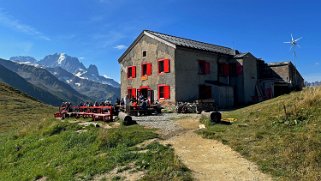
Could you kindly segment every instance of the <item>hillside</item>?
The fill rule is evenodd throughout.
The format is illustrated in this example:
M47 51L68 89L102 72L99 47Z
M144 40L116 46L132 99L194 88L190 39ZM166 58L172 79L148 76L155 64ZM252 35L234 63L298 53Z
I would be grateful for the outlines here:
M53 112L57 111L57 108L50 106L46 105L23 93L5 84L0 82L0 136L6 132L16 131L18 129L28 129L32 125L36 124L42 120L52 117Z
M235 118L238 120L231 125L225 125L219 124L211 125L206 118L202 120L207 123L207 130L197 132L207 138L217 139L230 146L235 150L239 152L246 158L257 163L261 170L272 175L277 179L284 180L320 180L321 176L321 104L321 86L314 88L307 88L300 92L296 92L269 100L250 106L232 111L223 112L223 118Z
M62 100L59 98L42 89L35 86L28 82L24 79L15 73L5 68L4 66L0 65L0 82L3 82L27 94L44 103L57 106L61 104Z
M30 83L38 87L47 91L65 101L69 101L75 103L77 103L85 101L90 100L90 98L86 96L79 93L67 84L59 80L47 70L29 65L24 64L20 64L6 60L0 59L0 64L11 71L16 73Z
M63 121L53 119L53 113L58 109L50 106L45 105L18 91L4 84L0 83L0 165L0 176L1 180L124 180L127 176L133 178L144 180L191 180L191 176L190 172L180 161L170 146L164 146L156 142L151 141L145 144L140 143L158 136L152 129L146 129L139 125L123 126L116 122L112 123L104 123L100 122L101 127L90 126L86 126L82 123L91 123L83 119L67 119Z

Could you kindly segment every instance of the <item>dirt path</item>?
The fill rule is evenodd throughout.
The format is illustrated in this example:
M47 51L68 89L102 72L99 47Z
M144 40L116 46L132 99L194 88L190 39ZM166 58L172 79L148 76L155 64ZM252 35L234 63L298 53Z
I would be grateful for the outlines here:
M185 129L185 131L173 137L166 140L162 141L162 143L167 144L171 144L175 150L176 153L182 161L188 168L192 170L194 178L197 180L252 180L272 180L271 177L260 172L255 164L245 159L238 153L234 151L229 147L216 140L204 139L200 136L193 132L199 127L199 123L197 119L189 118L178 120L176 123Z

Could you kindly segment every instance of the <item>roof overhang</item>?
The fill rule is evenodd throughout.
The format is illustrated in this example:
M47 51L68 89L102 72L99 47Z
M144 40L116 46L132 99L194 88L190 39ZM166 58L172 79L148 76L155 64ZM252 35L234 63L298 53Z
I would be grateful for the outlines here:
M156 36L144 30L145 31L142 31L139 35L134 41L126 50L121 56L118 60L119 63L121 63L124 58L133 48L141 39L141 38L145 35L149 37L165 44L175 49L176 49L176 45L167 41Z

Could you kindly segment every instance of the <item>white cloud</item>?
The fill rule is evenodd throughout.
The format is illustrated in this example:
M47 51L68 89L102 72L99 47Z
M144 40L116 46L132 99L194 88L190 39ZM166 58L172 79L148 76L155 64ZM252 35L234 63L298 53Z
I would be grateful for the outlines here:
M34 28L33 27L22 23L18 20L11 16L7 13L3 12L0 8L0 25L2 25L10 28L17 31L33 36L38 38L41 39L48 41L51 39L45 35Z
M120 45L115 46L114 48L119 49L117 50L122 50L127 48L127 46L125 45L120 44Z

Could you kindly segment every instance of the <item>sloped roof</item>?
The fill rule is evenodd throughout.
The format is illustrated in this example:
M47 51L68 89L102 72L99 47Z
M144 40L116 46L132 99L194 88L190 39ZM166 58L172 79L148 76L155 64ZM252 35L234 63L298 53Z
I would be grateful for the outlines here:
M242 58L248 54L250 53L248 51L247 53L243 53L237 54L233 57L235 58Z
M190 48L207 51L218 53L220 53L230 55L235 55L236 53L235 54L236 51L230 48L222 46L206 43L189 39L185 38L178 37L161 33L148 30L145 30L145 31L162 39L178 46L180 46Z
M257 59L254 55L249 52L245 52L247 53L241 53L234 55L234 58L239 59L239 58L243 58L248 56L255 57L253 58Z
M287 61L289 62L274 62L268 63L268 66L280 66L292 64L291 61Z
M178 37L161 33L148 30L144 30L135 40L122 55L118 60L120 63L122 60L129 52L134 46L143 36L144 35L151 37L168 45L174 48L177 46L189 48L206 51L217 53L219 53L233 56L237 54L237 50L232 49L227 47L211 44L193 40L185 38Z

